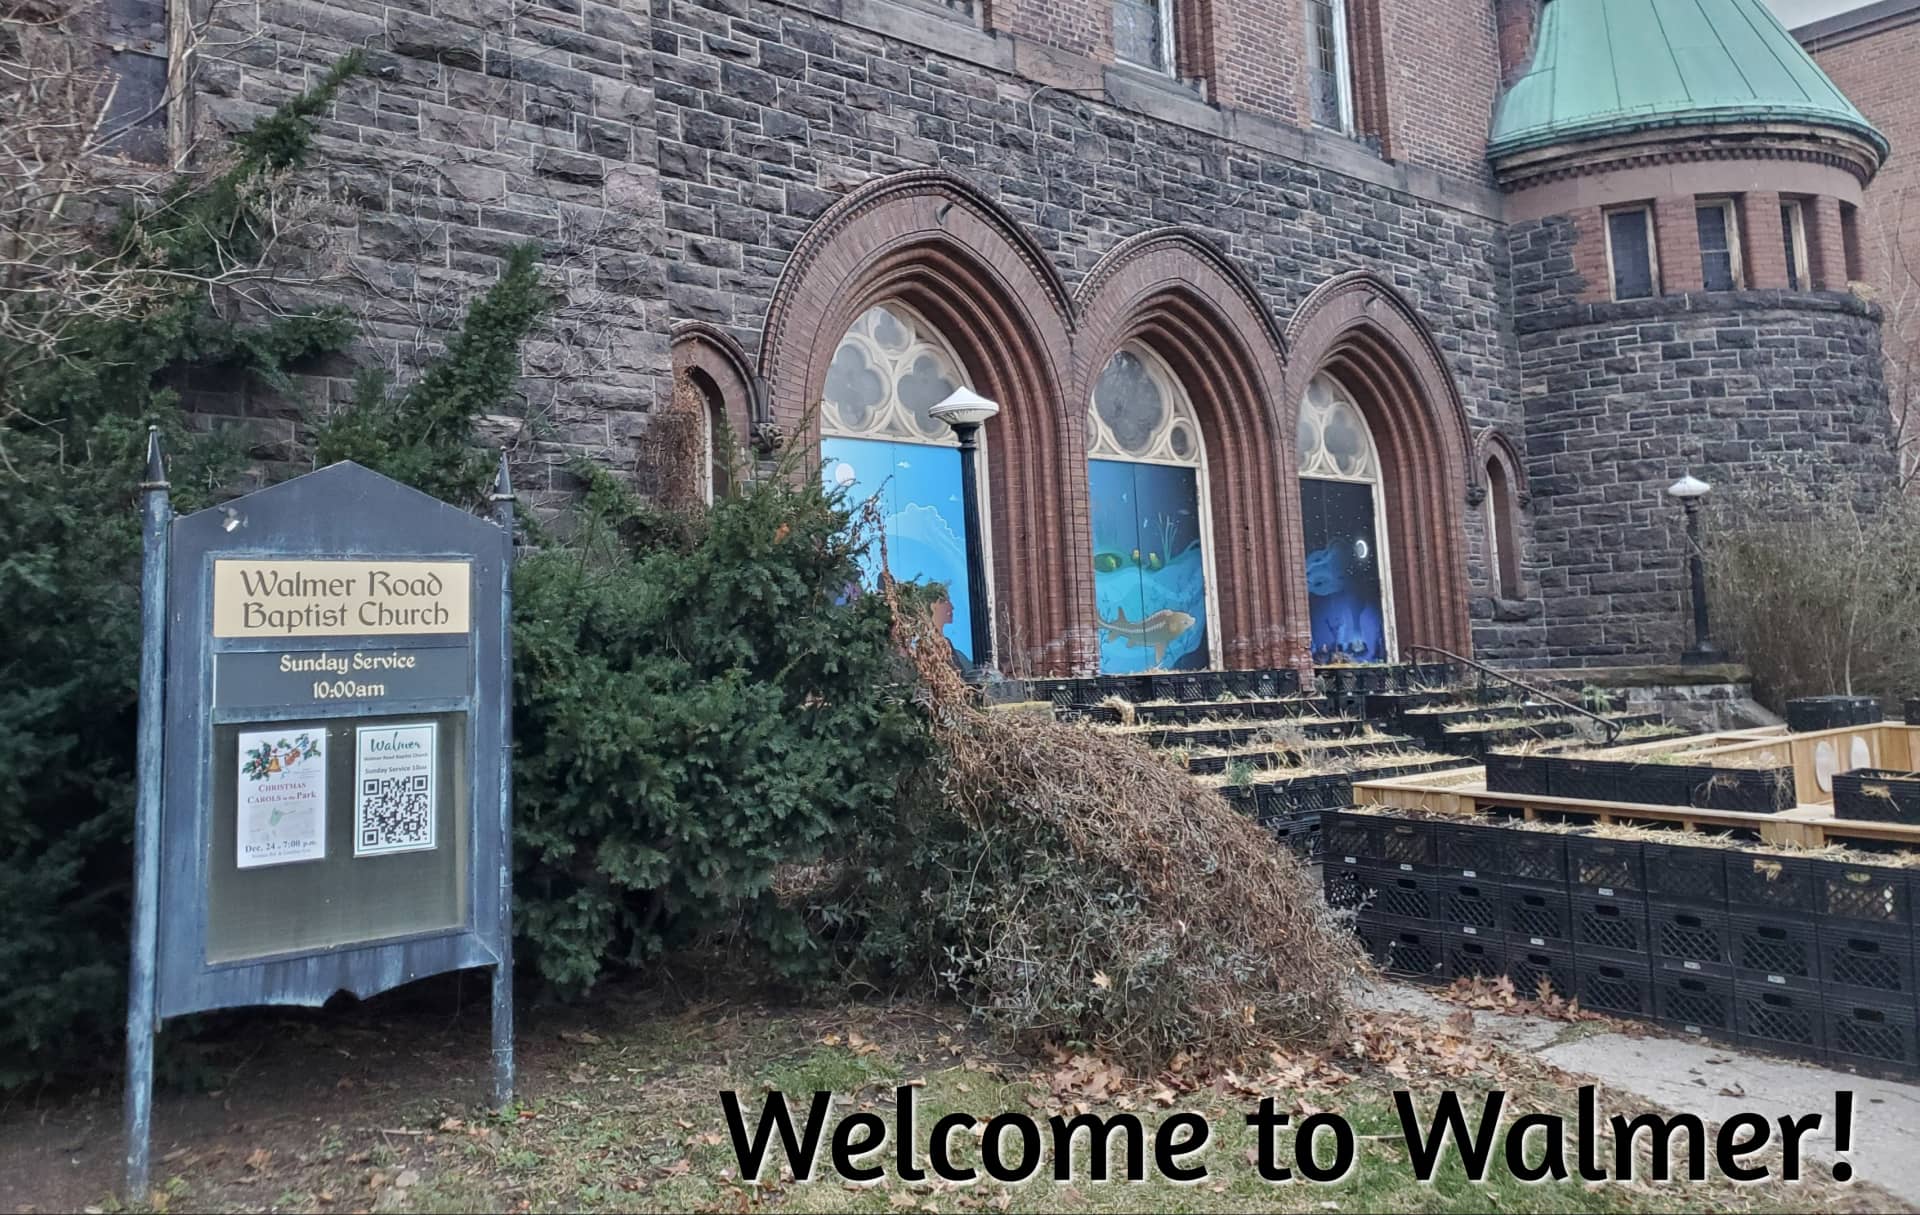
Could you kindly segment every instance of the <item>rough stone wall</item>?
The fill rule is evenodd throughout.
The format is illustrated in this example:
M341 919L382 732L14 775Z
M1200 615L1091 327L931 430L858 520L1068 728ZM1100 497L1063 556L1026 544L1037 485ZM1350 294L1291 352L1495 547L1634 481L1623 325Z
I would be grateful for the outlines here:
M303 409L345 398L355 366L381 365L405 374L460 318L468 301L495 279L504 253L520 241L542 242L550 282L565 298L552 323L527 349L523 399L495 428L514 446L517 484L537 506L559 501L573 488L565 463L582 455L629 470L643 418L671 391L663 265L655 257L661 221L654 158L651 17L641 0L477 0L391 7L359 0L271 0L263 5L213 6L197 64L192 114L202 137L241 128L299 90L350 49L366 52L368 73L348 87L320 129L313 179L325 202L297 254L312 282L303 297L347 305L364 321L364 341L351 357L310 377L306 401L226 401L261 438L256 455L296 459L295 422Z
M1782 474L1820 485L1843 477L1868 495L1885 489L1894 477L1879 349L1879 310L1847 294L1786 292L1688 293L1630 302L1579 303L1587 283L1576 267L1577 224L1562 217L1515 226L1510 232L1520 384L1525 395L1535 559L1545 600L1544 658L1556 665L1606 665L1674 659L1688 641L1684 515L1664 489L1687 472L1726 490Z
M1197 230L1249 272L1282 323L1314 286L1345 270L1372 269L1396 284L1431 325L1476 427L1499 423L1519 444L1521 419L1509 390L1508 333L1502 306L1506 242L1495 220L1238 143L1179 121L1195 102L1177 82L1133 86L1123 104L1038 87L1032 80L782 4L733 0L658 0L653 23L668 296L672 316L721 325L754 354L773 285L798 239L835 198L866 181L906 169L940 166L968 178L1033 234L1072 288L1109 248L1144 230L1173 223ZM1538 621L1495 621L1478 509L1468 512L1471 579L1477 619L1476 642L1494 657L1531 657Z
M1125 106L1039 89L1030 81L778 4L729 0L659 0L654 19L661 171L673 316L725 325L750 351L784 258L807 227L839 195L877 176L939 165L971 179L1033 234L1072 287L1106 250L1135 233L1170 223L1197 229L1252 274L1283 321L1311 288L1344 270L1372 269L1396 284L1432 325L1475 419L1512 420L1501 331L1500 282L1506 248L1496 221L1272 154ZM1170 81L1163 104L1170 110L1194 104Z

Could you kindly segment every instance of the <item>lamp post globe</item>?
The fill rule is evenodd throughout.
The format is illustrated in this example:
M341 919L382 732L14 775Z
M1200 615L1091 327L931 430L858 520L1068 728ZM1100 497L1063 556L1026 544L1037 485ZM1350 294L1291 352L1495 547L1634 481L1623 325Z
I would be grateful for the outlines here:
M968 583L972 660L975 671L983 674L992 671L992 633L978 493L978 435L981 427L999 413L999 404L962 386L929 410L929 415L951 427L958 443L961 461L962 498Z
M1706 585L1704 556L1700 527L1700 506L1713 487L1688 473L1668 487L1666 493L1683 504L1686 520L1690 584L1693 612L1693 642L1681 655L1682 665L1709 665L1725 661L1725 653L1712 641Z

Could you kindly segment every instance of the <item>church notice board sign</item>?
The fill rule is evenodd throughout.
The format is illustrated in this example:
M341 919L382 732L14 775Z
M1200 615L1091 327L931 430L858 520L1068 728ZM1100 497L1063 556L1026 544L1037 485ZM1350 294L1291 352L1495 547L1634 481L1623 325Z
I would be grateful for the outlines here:
M144 1194L152 1035L166 1018L246 1004L321 1004L339 991L365 996L448 970L485 967L495 971L495 1100L504 1104L511 1090L510 907L510 637L511 497L502 467L492 519L472 515L349 462L335 465L189 516L171 516L156 439L148 463L140 804L136 844L137 894L129 1025L129 1189Z

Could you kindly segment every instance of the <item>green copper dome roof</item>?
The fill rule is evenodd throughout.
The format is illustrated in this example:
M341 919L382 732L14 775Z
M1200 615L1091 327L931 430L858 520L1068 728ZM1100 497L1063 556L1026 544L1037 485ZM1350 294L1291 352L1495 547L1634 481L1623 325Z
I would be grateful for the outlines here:
M1806 123L1844 129L1869 141L1884 158L1888 142L1845 97L1760 0L1544 0L1532 64L1504 95L1496 115L1488 154L1494 158L1546 146L1670 126L1764 122Z

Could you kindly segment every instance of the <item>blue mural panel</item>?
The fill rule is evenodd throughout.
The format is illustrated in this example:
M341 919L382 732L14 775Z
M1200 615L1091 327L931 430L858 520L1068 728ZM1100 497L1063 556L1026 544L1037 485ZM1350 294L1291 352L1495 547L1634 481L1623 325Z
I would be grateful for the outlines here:
M1211 663L1207 633L1206 584L1197 469L1109 460L1091 460L1089 468L1095 592L1100 631L1101 670L1110 673L1207 669Z
M1313 658L1316 663L1388 661L1383 612L1383 582L1378 550L1374 492L1372 484L1305 478L1301 480L1304 521L1308 599L1311 624Z
M844 487L852 504L880 495L890 568L897 579L944 584L953 607L953 619L943 631L962 659L971 662L971 614L959 453L957 449L880 440L827 437L822 440L823 473L828 487ZM864 558L869 585L877 582L880 554L876 545Z

